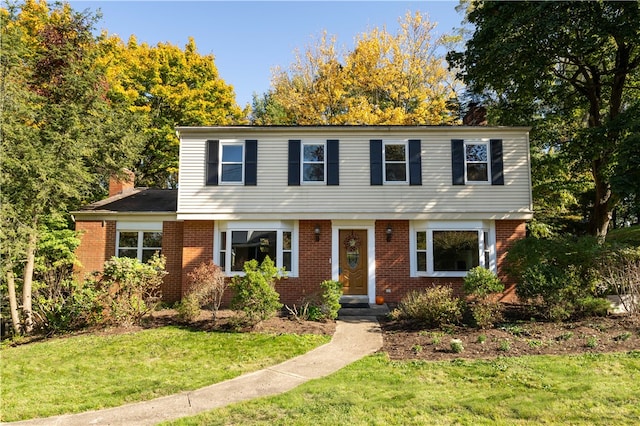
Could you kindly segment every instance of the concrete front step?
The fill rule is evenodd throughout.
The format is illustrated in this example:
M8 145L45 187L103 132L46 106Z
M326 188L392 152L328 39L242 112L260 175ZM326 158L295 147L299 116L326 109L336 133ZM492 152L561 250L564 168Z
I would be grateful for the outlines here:
M344 304L342 308L338 312L338 318L344 317L363 316L363 317L382 316L389 314L389 309L386 303L381 305L371 304L366 303L361 307L349 307L349 304Z

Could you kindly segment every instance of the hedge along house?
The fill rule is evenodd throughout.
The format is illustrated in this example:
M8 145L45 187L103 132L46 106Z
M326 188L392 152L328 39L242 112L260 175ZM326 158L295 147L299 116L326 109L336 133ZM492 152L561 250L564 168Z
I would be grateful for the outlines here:
M406 292L438 284L452 285L459 294L466 271L479 265L497 272L507 285L506 298L513 292L513 283L501 270L507 250L514 241L525 236L525 224L532 216L528 128L389 126L241 127L179 127L180 149L180 175L176 209L159 209L157 196L176 192L133 188L76 212L77 229L85 229L78 255L86 270L99 268L99 261L112 255L135 256L143 260L146 253L161 248L167 259L169 273L163 291L166 301L177 300L188 288L187 274L202 262L214 261L230 276L242 273L244 261L268 256L288 271L288 277L276 285L283 302L291 304L318 290L322 280L333 279L343 282L345 298L374 303L376 295L397 303Z

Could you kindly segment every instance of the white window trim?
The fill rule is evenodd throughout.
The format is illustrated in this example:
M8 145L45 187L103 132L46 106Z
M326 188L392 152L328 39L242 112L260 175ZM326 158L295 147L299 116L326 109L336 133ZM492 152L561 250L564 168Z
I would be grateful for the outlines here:
M415 221L410 223L410 236L409 240L411 256L410 257L410 269L412 277L465 277L468 271L434 271L433 246L433 231L476 231L478 235L479 246L478 248L479 262L480 266L486 267L485 262L485 251L488 251L489 257L489 262L488 269L497 274L496 244L495 221ZM417 245L416 232L427 232L427 271L417 271ZM488 241L484 241L484 235L485 231L488 235Z
M382 162L383 184L388 185L405 185L409 183L409 176L410 172L409 167L409 151L408 141L384 141L383 143ZM386 167L387 163L386 158L386 149L387 145L404 145L405 149L405 181L388 181L386 174ZM393 161L389 164L400 164L400 161Z
M245 158L246 154L246 149L244 141L232 140L221 140L219 144L219 162L218 167L219 185L244 185L245 168L246 164ZM223 162L223 152L224 146L241 146L242 148L241 173L241 177L240 181L223 181L223 165L228 164L239 164L236 162Z
M220 265L220 244L222 232L227 232L227 238L225 250L226 254L226 259L224 272L226 276L243 276L246 274L241 271L232 271L230 259L232 238L231 237L231 231L276 231L276 251L278 255L276 261L276 265L279 269L283 267L283 232L291 232L291 270L286 271L288 277L298 277L298 247L299 225L298 221L221 221L216 224L217 227L214 236L214 258L213 260L216 265Z
M464 160L464 173L465 185L491 185L491 150L490 141L487 139L483 139L479 140L465 140L463 148ZM466 149L467 145L485 145L487 150L487 181L482 181L468 180L467 175L467 164L482 164L486 163L477 161L467 162Z
M300 157L300 178L301 184L306 185L325 185L327 177L327 155L326 148L327 150L326 142L322 141L301 141ZM323 166L323 180L317 181L306 181L304 178L304 164L320 164L317 162L305 161L304 156L304 145L322 145L324 148L324 161L322 162Z

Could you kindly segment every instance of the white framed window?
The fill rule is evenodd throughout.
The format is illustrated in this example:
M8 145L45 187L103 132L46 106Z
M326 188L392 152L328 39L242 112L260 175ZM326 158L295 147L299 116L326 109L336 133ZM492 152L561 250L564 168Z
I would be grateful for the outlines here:
M412 253L411 268L412 276L454 277L462 277L466 276L467 271L477 266L481 266L496 272L495 247L495 225L493 221L485 222L453 222L435 221L433 222L417 222L412 224L410 243Z
M230 142L220 141L220 159L219 168L220 184L243 184L244 176L244 142Z
M243 273L244 262L256 259L260 264L268 255L273 260L276 266L286 269L288 276L297 277L297 223L276 221L254 222L239 222L219 222L219 230L216 234L214 245L217 249L214 255L214 262L222 268L227 275L238 275Z
M407 142L384 142L383 149L383 159L384 183L408 183L408 146Z
M161 254L162 250L162 231L143 231L121 230L117 232L116 257L126 257L135 258L142 262L147 262L156 252Z
M301 156L301 174L303 183L324 183L326 174L325 145L324 143L302 143Z
M465 141L464 146L465 172L465 183L485 183L489 184L491 175L490 166L490 148L489 141Z

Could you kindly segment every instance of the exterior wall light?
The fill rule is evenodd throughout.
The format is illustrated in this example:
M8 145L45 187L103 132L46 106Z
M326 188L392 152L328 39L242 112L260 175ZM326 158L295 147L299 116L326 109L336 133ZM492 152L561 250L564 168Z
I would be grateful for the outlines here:
M320 234L321 230L320 225L316 225L314 229L315 239L316 242L320 241Z
M389 242L391 241L392 234L393 232L392 228L390 224L388 224L386 230L386 241Z

